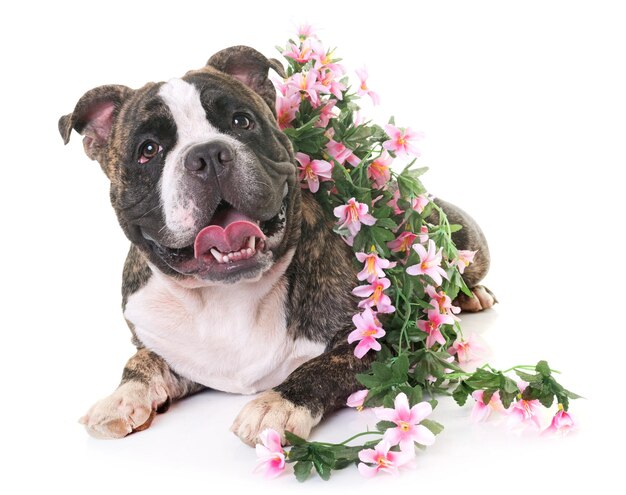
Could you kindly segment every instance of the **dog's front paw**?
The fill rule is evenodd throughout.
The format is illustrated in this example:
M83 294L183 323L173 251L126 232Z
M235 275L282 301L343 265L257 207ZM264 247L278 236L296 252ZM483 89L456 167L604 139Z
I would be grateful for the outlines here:
M469 297L463 293L459 293L459 294L454 302L460 306L462 311L469 312L478 312L492 307L497 301L493 293L486 287L481 285L478 285L471 288L474 297Z
M246 404L233 423L231 430L245 443L252 446L259 442L259 434L268 427L277 431L281 438L281 443L285 445L285 429L305 439L309 436L311 429L320 422L321 416L313 416L307 408L301 406L297 406L285 398L278 392L271 390L262 393L255 399Z
M111 395L93 405L86 414L78 421L84 425L88 433L95 438L106 439L121 438L133 432L143 430L149 427L156 413L157 407L160 402L164 402L167 397L165 390L160 391L152 390L148 386L138 382L128 382L123 384ZM166 398L160 400L164 393Z

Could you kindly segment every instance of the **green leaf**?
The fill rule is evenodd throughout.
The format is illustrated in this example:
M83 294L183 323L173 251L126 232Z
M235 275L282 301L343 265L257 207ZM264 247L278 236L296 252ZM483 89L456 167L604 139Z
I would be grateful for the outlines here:
M551 370L546 361L542 360L537 363L536 367L536 371L542 375L542 376L547 377L551 376Z
M466 402L469 395L473 392L472 388L465 384L465 382L460 382L458 387L454 391L452 395L454 400L456 401L459 406L464 406Z
M323 480L328 481L331 475L331 466L326 464L317 457L313 458L313 464L317 473Z
M524 381L528 382L530 384L537 383L542 381L542 376L539 374L530 374L519 370L515 370L515 372L518 376L518 377Z
M506 393L510 393L515 394L519 393L519 389L515 381L510 378L500 374L501 378L501 381L500 388L504 390Z
M311 470L313 466L313 462L309 460L305 461L299 461L294 464L294 472L296 479L300 482L304 482L309 478Z
M456 224L451 224L449 225L450 233L453 233L459 231L463 228L462 225Z
M408 371L409 367L409 359L407 354L403 353L397 357L391 368L393 373L393 375L397 382L406 381Z
M292 446L305 445L308 443L306 440L300 437L289 431L285 431L285 437L286 439Z
M288 462L293 462L303 460L307 458L309 454L309 449L307 444L302 445L297 445L293 446L289 451Z
M393 428L397 426L396 423L394 423L390 421L383 421L385 420L377 422L376 425L376 429L381 432L385 431L389 428Z
M385 364L376 361L371 364L371 369L375 377L382 383L388 381L393 375L392 369Z
M438 435L440 433L444 430L444 426L437 422L432 420L425 419L420 422L420 424L424 426L431 431L434 435Z
M392 230L396 229L399 225L391 219L389 218L378 218L376 222L376 226L387 229Z

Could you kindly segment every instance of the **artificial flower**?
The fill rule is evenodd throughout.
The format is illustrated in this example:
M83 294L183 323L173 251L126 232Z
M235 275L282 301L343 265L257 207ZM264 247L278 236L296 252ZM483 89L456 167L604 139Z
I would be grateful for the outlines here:
M364 267L357 275L357 279L361 281L366 280L371 283L376 279L385 277L384 269L392 268L396 266L396 262L390 262L389 260L379 257L373 246L371 253L359 252L355 254L359 262L365 263Z
M319 184L320 180L327 180L331 179L332 171L332 166L329 162L322 160L311 160L309 156L303 153L299 152L296 155L296 159L300 164L297 170L300 170L299 179L301 181L306 179L310 191L316 193L319 189Z
M375 225L376 219L368 213L368 207L366 204L357 202L354 198L350 198L347 203L347 204L335 207L333 211L335 216L339 218L338 223L340 228L345 228L350 232L350 236L353 237L361 230L361 224L370 225Z
M442 290L437 291L432 285L428 285L425 290L426 294L431 298L430 304L436 303L438 306L441 312L451 315L453 319L458 320L460 319L453 315L460 314L461 308L457 306L453 306L452 303L451 298Z
M408 255L417 235L409 231L405 231L392 241L387 242L387 245L392 252L404 252Z
M475 260L474 259L475 255L478 251L460 250L458 252L458 259L455 260L453 264L456 265L460 273L463 274L466 267Z
M575 424L574 420L570 414L566 411L564 409L562 404L559 404L557 412L552 419L550 426L543 431L543 434L554 433L559 433L565 435L567 434L575 428Z
M384 152L370 164L367 169L368 177L375 182L371 185L375 188L380 189L386 186L390 179L390 166L393 159L387 152Z
M400 155L411 155L417 157L421 154L414 144L414 141L423 137L421 133L414 131L410 128L402 129L388 123L385 127L385 132L391 138L383 143L383 147L388 150Z
M319 98L319 93L326 93L328 92L326 87L318 81L319 75L317 71L311 68L306 74L302 73L295 73L287 83L290 84L309 97L311 104L314 108L318 106L320 101Z
M363 389L355 392L348 397L346 402L346 406L355 408L359 411L363 409L363 405L366 398L369 392L369 389Z
M432 445L435 441L435 436L429 429L419 423L432 413L432 407L430 403L424 402L417 404L410 408L408 399L405 393L399 393L394 400L394 408L375 408L374 412L379 419L392 422L398 425L394 428L389 428L385 431L383 439L388 441L392 445L399 444L402 451L408 452L414 450L414 442L426 446Z
M361 474L366 477L373 477L380 471L394 475L398 475L398 468L406 465L410 465L414 463L414 453L400 452L391 451L389 442L383 440L372 449L363 449L358 454L359 458L362 462L358 464L358 469ZM367 465L372 463L373 466Z
M476 401L471 414L472 421L477 422L481 422L486 420L490 416L492 412L504 412L505 410L499 395L499 391L495 391L486 405L484 402L484 390L477 390L472 393L472 396Z
M285 468L285 453L282 447L279 434L274 429L265 429L260 435L261 444L256 444L256 453L259 459L255 472L263 470L266 478L274 478L282 473Z
M445 324L453 324L454 322L453 318L449 315L441 313L437 303L431 302L433 309L428 309L427 314L428 320L417 320L417 327L428 334L426 342L426 346L430 348L436 343L443 345L447 342L441 332L440 327Z
M421 244L414 244L413 248L419 256L420 260L418 264L407 267L405 271L411 275L427 275L439 286L442 282L442 277L447 279L448 277L446 273L440 265L442 258L442 247L437 251L436 245L431 238L428 242L428 252Z
M360 314L354 315L352 319L356 329L351 332L348 337L348 343L352 343L358 340L359 342L354 351L354 355L360 359L371 349L377 351L381 350L381 345L376 339L381 338L386 334L380 323L371 309L367 308Z
M383 291L391 286L388 278L380 278L372 281L370 285L364 285L354 288L352 292L355 296L366 298L359 302L358 307L362 308L366 307L369 308L376 306L378 312L383 313L391 313L395 311L390 299Z
M357 91L357 95L362 96L366 95L370 97L374 105L378 105L380 103L380 99L379 95L375 92L368 88L367 84L367 80L369 76L366 68L356 69L356 73L360 81L359 87Z
M354 154L352 150L348 148L342 143L336 141L330 137L326 145L326 150L331 157L336 160L339 164L343 165L346 161L352 165L356 166L360 163L360 159Z
M448 353L457 357L458 361L461 365L466 365L473 362L479 361L484 356L484 349L477 337L473 335L469 335L467 339L459 337L448 350Z

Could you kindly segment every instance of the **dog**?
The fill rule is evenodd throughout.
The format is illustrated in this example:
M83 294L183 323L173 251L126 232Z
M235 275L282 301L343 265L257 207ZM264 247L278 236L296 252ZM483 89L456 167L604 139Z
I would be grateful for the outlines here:
M305 439L326 414L344 405L348 396L361 387L354 376L369 369L371 355L358 360L346 339L359 301L351 294L357 271L352 250L332 229L336 219L328 218L311 193L300 188L292 146L276 122L275 89L268 76L270 69L284 76L282 65L247 46L236 46L217 52L204 67L167 82L149 83L137 90L119 85L98 86L81 96L72 113L59 118L59 130L66 145L73 129L82 135L85 154L98 162L110 181L110 200L121 227L131 244L123 270L122 307L137 353L126 363L118 389L94 405L80 421L91 435L98 438L118 438L148 428L156 414L166 411L171 402L207 388L242 394L259 394L240 411L231 429L243 442L254 446L264 428L273 428L283 436L286 429ZM452 236L459 249L477 250L475 261L462 276L475 297L459 297L458 302L466 312L490 308L496 300L480 283L489 268L489 250L483 233L471 217L453 205L437 200L452 222L464 227Z

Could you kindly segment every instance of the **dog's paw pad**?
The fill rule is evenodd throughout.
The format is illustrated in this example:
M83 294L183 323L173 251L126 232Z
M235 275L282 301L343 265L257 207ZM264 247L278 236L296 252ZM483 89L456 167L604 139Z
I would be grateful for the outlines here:
M481 285L477 285L471 289L471 290L475 297L470 297L463 293L459 293L456 300L456 304L460 307L462 311L469 312L478 312L492 307L497 301L493 293L487 288Z
M156 405L152 398L148 387L139 383L129 382L120 386L112 395L101 400L92 406L85 416L78 421L84 425L89 434L96 438L106 439L121 438L135 431L145 430L150 424L156 413Z
M271 390L262 393L255 399L246 404L237 417L231 427L231 431L237 435L244 443L253 446L260 441L259 437L261 432L268 428L275 430L280 435L281 443L285 445L285 429L303 438L307 439L312 429L320 420L322 416L313 416L307 408L296 405L282 397L280 393Z

